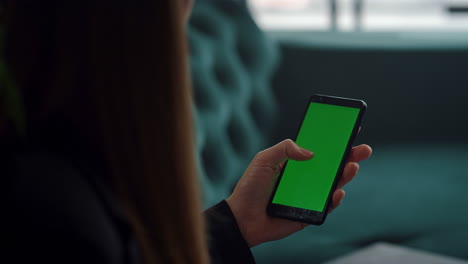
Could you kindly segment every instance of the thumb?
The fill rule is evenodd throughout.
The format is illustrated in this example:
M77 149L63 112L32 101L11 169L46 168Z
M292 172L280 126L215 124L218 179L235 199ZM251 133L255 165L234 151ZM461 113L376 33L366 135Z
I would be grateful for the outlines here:
M256 157L258 160L265 161L269 163L278 164L282 163L288 159L298 160L300 161L309 159L313 157L313 153L310 151L302 148L298 146L295 142L290 139L287 139L265 150L258 153Z

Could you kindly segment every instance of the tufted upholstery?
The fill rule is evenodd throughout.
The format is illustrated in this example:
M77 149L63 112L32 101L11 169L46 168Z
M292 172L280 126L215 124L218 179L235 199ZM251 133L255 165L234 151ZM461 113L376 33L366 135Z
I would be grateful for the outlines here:
M228 196L254 154L266 146L268 131L274 121L275 102L269 84L270 78L277 61L277 51L275 45L261 33L250 16L245 2L236 0L210 1L198 1L194 8L189 26L189 37L191 60L191 67L194 90L194 106L196 133L196 147L205 206L209 206Z

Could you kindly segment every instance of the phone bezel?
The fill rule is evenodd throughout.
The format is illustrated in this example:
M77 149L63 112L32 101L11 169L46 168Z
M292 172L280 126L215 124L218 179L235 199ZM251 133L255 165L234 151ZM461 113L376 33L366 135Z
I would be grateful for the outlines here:
M314 102L335 105L355 108L359 108L360 110L344 153L338 170L331 188L328 195L323 212L316 211L300 208L278 204L272 202L282 177L284 171L287 166L287 160L285 163L277 179L267 207L267 213L271 216L279 217L315 225L322 225L324 222L328 213L331 203L330 203L333 192L336 190L337 184L340 180L353 143L362 123L363 116L367 108L367 104L362 100L361 100L316 94L317 95L312 95L307 105L306 105L302 120L296 133L296 139L302 126L310 104Z

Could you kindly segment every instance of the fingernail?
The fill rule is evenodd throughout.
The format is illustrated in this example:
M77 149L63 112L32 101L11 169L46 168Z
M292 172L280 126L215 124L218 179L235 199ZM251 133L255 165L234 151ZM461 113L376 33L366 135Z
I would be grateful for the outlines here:
M340 201L339 204L341 205L345 197L346 193L343 189L342 192L343 190L343 196Z

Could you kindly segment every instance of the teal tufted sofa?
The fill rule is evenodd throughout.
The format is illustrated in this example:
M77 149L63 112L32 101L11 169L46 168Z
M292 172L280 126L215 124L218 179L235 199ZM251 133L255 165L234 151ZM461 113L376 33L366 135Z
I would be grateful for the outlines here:
M371 160L362 163L358 177L346 187L347 194L342 206L329 217L323 226L309 228L283 240L254 247L253 252L258 263L319 263L351 252L378 241L384 241L461 258L468 259L468 146L468 73L468 38L458 37L453 46L445 33L438 36L424 35L413 41L418 35L397 35L393 33L358 34L306 33L273 34L279 39L274 41L259 30L252 20L244 1L228 0L198 0L189 27L190 36L193 85L198 158L205 206L210 206L228 195L255 153L273 143L294 135L305 104L311 94L319 93L361 98L367 101L369 107L358 142L371 143L375 151Z
M272 89L280 100L279 106L281 128L276 130L279 138L295 133L296 124L302 112L301 104L305 103L310 92L340 95L365 99L369 106L358 142L369 143L374 147L373 157L368 161L362 163L358 177L346 187L347 195L342 207L331 215L323 227L310 229L283 241L257 249L264 253L289 247L296 264L305 262L294 255L300 255L294 243L301 240L308 249L308 257L320 261L341 255L378 241L383 241L465 259L468 259L468 162L468 46L468 35L445 33L314 33L280 36L282 62L272 82Z
M206 1L198 1L193 11L189 28L190 55L194 90L194 107L196 131L196 145L205 206L212 205L228 196L251 158L261 149L267 145L277 108L269 82L278 60L277 48L272 41L260 32L247 12L247 6L241 1Z

